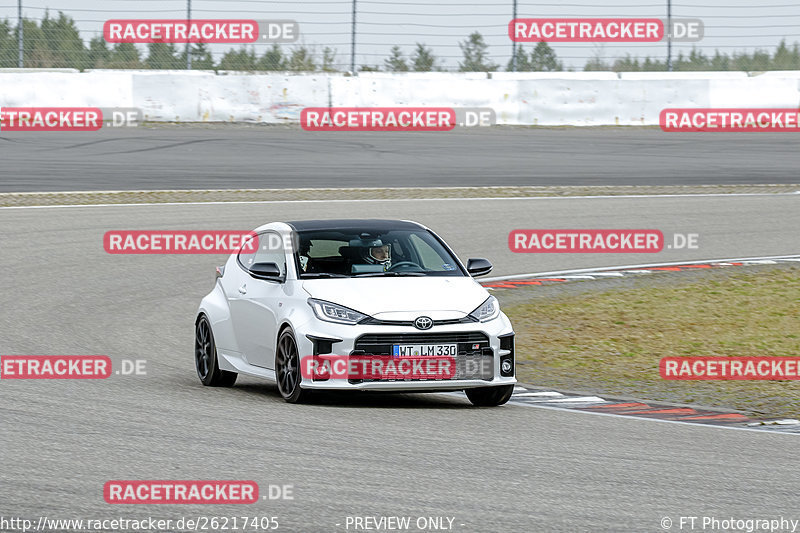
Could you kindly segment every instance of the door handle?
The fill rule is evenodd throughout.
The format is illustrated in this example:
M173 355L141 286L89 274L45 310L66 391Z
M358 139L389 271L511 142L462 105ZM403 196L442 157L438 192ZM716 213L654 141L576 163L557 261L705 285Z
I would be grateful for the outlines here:
M243 295L246 294L247 290L246 288L246 284L243 284L238 290L239 293Z

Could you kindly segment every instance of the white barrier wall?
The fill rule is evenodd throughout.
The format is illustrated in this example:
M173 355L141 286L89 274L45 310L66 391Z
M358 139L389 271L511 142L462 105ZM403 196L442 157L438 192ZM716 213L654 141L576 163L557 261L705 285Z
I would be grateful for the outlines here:
M668 107L709 107L708 80L627 81L619 80L597 82L586 80L573 81L559 80L519 81L519 112L517 116L518 124L545 125L577 125L588 126L611 125L657 125L661 109Z
M133 105L132 78L133 74L129 71L102 71L82 73L78 72L24 71L0 71L0 107L36 107L40 106L63 107L129 107Z
M767 108L772 107L791 108L798 109L800 105L800 80L796 77L759 77L734 80L709 80L709 96L710 106L718 108L735 107Z
M499 125L657 125L660 110L669 107L739 107L748 108L771 107L800 108L800 71L769 72L751 76L743 72L635 73L584 72L567 73L363 73L355 78L338 74L269 74L221 73L198 71L118 71L102 70L83 72L26 70L0 70L0 107L138 107L150 121L196 122L298 123L302 108L331 106L364 107L395 106L490 107L495 109Z
M299 122L301 108L329 106L329 75L290 76L275 74L248 75L240 74L216 75L212 72L185 76L179 70L159 73L137 73L132 76L133 106L142 109L147 120L178 122L205 122L214 121L266 123Z
M493 107L497 115L498 123L514 124L518 114L517 101L518 82L483 79L460 79L456 80L402 77L392 78L360 77L344 77L331 80L331 106L336 107L384 107L399 106L422 107Z

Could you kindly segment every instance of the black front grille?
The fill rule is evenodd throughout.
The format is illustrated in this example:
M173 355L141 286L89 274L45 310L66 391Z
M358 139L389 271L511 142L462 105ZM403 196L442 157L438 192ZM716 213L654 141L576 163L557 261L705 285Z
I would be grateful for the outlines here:
M391 351L391 345L398 344L450 344L454 343L461 344L480 344L484 347L489 347L489 339L485 334L478 332L455 332L451 333L409 333L387 334L365 334L356 339L354 350L364 350L367 354L374 354L361 346L367 346L388 345ZM459 346L459 353L461 353L461 346ZM391 354L390 350L387 354Z
M400 344L457 344L456 369L456 374L452 379L473 379L492 380L494 376L494 353L490 346L489 338L485 334L477 332L456 333L415 333L393 334L366 334L356 339L353 352L365 355L390 356L393 352L393 345ZM349 380L354 384L362 380Z

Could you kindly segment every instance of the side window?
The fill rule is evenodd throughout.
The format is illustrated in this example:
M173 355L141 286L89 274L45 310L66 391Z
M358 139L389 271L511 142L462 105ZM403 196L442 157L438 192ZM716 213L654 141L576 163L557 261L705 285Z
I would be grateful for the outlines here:
M426 242L416 234L412 234L409 239L418 254L422 267L435 271L450 270L449 265L445 264L443 258Z
M265 263L272 262L277 264L280 269L282 274L286 275L286 263L282 237L274 232L266 232L258 235L259 242L257 250L252 252L241 252L238 256L239 263L248 270L254 263Z
M392 262L396 263L403 261L408 261L410 260L409 256L406 252L399 239L393 238L390 243L391 245Z

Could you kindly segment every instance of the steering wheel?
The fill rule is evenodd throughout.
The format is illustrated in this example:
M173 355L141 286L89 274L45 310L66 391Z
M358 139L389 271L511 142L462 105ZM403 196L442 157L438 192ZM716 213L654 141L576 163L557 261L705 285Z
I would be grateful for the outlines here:
M417 268L421 270L425 270L419 265L411 261L403 261L392 265L388 270L389 271L394 271L397 267L406 266L412 266Z

